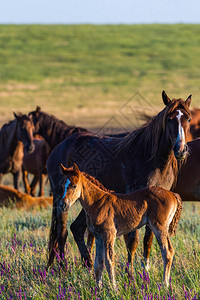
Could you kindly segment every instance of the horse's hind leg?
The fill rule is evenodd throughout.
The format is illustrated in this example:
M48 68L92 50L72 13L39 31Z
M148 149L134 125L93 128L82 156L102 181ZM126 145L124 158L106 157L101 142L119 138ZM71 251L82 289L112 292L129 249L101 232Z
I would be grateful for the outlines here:
M146 225L145 230L145 234L143 242L144 251L143 253L143 257L144 261L142 262L142 266L147 270L149 270L149 261L151 248L153 240L153 233L151 229L148 225Z
M87 265L88 267L92 267L93 263L92 264L92 259L85 244L84 237L85 232L87 227L86 220L86 218L84 210L82 209L78 216L72 224L71 224L70 228L73 234L73 235L78 247L81 254L82 261L84 261Z
M157 228L151 226L154 233L158 242L159 246L161 250L163 261L164 266L163 281L166 286L170 285L169 284L170 273L174 252L168 233L166 233L167 229L161 230Z
M127 272L130 267L132 273L133 271L133 261L134 255L136 251L139 239L139 234L138 229L134 231L129 233L129 234L124 235L124 238L126 245L128 253L128 266L126 270L127 270Z
M102 281L103 264L104 260L104 248L103 241L101 237L97 237L96 240L96 253L94 267L95 276L98 288L100 285Z
M31 190L31 195L35 197L37 184L39 180L39 176L38 175L34 175L34 177L32 181L30 186Z
M39 179L40 188L39 191L39 195L37 196L44 196L44 188L45 174L42 174L41 172Z
M18 190L19 188L19 183L20 171L17 171L17 172L13 174L14 178L14 188Z
M31 190L30 185L29 187L28 177L28 173L22 166L22 176L24 187L25 193L30 194Z

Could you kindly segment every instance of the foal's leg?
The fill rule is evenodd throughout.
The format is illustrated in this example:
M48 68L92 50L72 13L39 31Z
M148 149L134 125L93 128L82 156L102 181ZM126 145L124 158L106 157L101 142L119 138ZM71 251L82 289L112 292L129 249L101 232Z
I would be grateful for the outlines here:
M104 245L105 253L105 263L108 274L111 282L115 289L115 280L114 263L114 245L116 237L116 232L114 231L107 231L103 236Z
M64 259L64 248L68 234L67 227L67 225L68 211L63 211L59 208L57 208L57 233L58 245L60 253L60 258L63 259Z
M142 266L147 270L149 270L149 261L151 248L153 240L153 233L151 229L148 225L146 225L145 230L145 234L143 242L143 249L144 247L143 257L144 261L142 262Z
M86 263L88 267L92 267L93 264L92 259L85 244L84 237L85 232L87 227L86 220L86 218L84 210L82 209L75 221L71 224L70 228L73 234L73 235L78 247L81 254L82 261L86 262Z
M53 207L52 216L51 225L49 241L48 247L49 257L48 259L47 270L52 264L56 254L55 251L56 250L58 249L57 232L57 208L53 203Z
M93 234L88 230L88 234L87 245L90 255L91 255L93 248L95 240L95 238Z
M169 236L168 231L166 234L167 229L161 230L157 228L151 226L154 233L158 242L159 246L161 250L163 260L164 268L163 279L164 285L165 283L168 288L169 283L170 273L174 252Z
M97 237L96 240L96 254L95 258L94 269L96 281L98 287L100 287L102 280L103 265L104 259L104 246L103 241L101 237Z
M132 273L133 271L133 261L134 255L136 251L139 239L139 233L138 229L136 230L131 232L125 235L124 236L125 241L128 253L128 265L130 268ZM128 267L127 270L128 272Z

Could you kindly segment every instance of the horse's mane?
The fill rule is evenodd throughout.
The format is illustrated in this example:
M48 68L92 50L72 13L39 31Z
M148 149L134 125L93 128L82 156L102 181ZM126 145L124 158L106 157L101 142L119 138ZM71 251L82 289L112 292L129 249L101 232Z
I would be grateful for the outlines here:
M174 111L178 107L183 108L190 115L189 109L185 103L182 99L173 99L169 105L167 106L147 123L140 128L135 130L125 137L120 140L118 144L119 154L122 159L129 151L131 148L132 154L133 154L143 147L145 157L149 160L153 158L158 150L160 141L161 135L165 130L166 119L168 115ZM137 142L133 150L132 146L135 141L137 137Z
M109 193L114 193L114 191L108 189L101 183L95 178L87 173L83 172L81 173L95 185L101 189L102 190Z
M78 130L86 131L86 129L80 127L76 127L71 125L72 126L67 125L66 123L61 120L60 120L53 115L49 115L48 113L41 111L40 112L40 116L44 121L44 122L49 124L49 127L56 127L58 131L59 130L68 130L76 128L80 129Z
M9 122L4 124L1 128L0 130L4 130L8 128L9 126L15 122L15 119L10 121Z

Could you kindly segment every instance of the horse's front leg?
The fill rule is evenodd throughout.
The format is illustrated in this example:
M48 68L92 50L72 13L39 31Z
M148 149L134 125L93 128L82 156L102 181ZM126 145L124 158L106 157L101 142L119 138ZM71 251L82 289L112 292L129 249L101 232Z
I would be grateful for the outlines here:
M30 185L29 187L28 177L28 173L22 166L22 176L24 187L25 193L30 194L31 190Z
M73 234L73 235L78 247L81 254L82 261L83 261L85 266L85 262L86 263L88 267L92 267L93 264L92 259L87 248L85 244L84 237L85 232L87 227L86 220L86 218L84 210L82 209L78 216L75 220L71 225L70 228Z
M150 227L148 226L150 225L146 225L145 228L145 234L143 242L144 251L143 252L143 258L142 267L143 267L148 271L150 267L149 266L149 261L151 248L153 240L153 233Z
M60 258L64 260L65 257L64 250L65 245L68 234L67 228L68 210L66 211L62 211L59 207L57 210L57 233L58 245L60 254Z
M90 255L92 254L90 253L92 253L95 240L95 238L93 234L88 230L88 234L87 245Z
M45 177L46 175L41 173L40 176L39 182L40 186L39 191L39 196L44 196L44 185Z
M124 234L124 239L126 244L128 255L128 265L126 269L127 272L129 272L129 267L132 273L133 271L133 260L137 247L139 239L139 233L138 229L136 230L125 235Z

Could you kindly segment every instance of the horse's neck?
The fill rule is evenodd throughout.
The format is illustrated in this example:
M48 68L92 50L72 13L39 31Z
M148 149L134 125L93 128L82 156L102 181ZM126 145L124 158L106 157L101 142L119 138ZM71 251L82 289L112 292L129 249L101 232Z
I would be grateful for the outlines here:
M14 153L18 144L17 133L17 121L15 120L2 129L0 131L0 135L1 151L2 151L1 155L1 159L10 156L12 156Z
M53 120L48 119L48 121L42 123L44 124L41 125L41 129L40 133L43 137L50 147L52 149L58 144L62 141L63 141L66 135L66 132L69 131L70 127L66 124L62 122L62 124L58 123L62 121L56 120L56 119L52 121Z
M82 176L82 188L80 200L81 204L86 212L89 214L92 206L96 201L101 200L106 193L106 192L97 187L96 185L83 175Z

